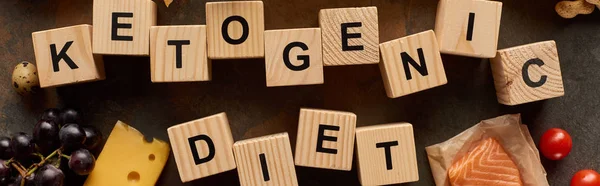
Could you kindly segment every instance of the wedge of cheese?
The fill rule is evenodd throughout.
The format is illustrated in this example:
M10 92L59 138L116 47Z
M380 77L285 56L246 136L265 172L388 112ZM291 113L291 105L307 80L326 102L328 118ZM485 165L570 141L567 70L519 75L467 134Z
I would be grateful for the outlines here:
M140 132L124 123L120 121L118 121L107 140L103 149L97 159L95 167L86 180L83 186L150 186L155 185L165 165L170 153L170 148L168 143L154 139L149 143Z

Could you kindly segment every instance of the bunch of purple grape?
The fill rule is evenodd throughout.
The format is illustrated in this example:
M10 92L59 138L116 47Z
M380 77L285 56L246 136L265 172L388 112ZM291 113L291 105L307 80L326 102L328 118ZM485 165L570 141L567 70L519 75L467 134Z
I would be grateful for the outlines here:
M33 136L23 132L15 133L12 138L6 137L0 137L0 186L27 186L31 185L40 186L62 186L65 175L61 169L61 159L68 159L68 168L78 175L87 175L92 171L95 165L95 157L90 151L95 150L103 140L101 133L94 126L85 126L81 125L81 113L73 109L65 109L61 110L53 108L47 110L42 114L41 118L34 127Z

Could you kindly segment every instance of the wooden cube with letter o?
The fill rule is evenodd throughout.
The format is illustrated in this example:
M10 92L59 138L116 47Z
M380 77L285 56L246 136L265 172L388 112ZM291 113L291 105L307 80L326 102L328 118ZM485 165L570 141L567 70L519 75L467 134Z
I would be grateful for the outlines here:
M221 113L215 115L173 126L168 128L168 133L180 177L182 182L187 182L220 173L235 169L236 165L232 150L233 140L227 117L225 113Z
M105 79L104 70L104 66L102 56L92 54L92 25L77 25L68 27L60 28L32 33L32 38L39 76L40 87L44 88L57 86L101 80Z
M324 80L323 70L321 42L321 30L318 28L305 28L301 29L269 30L264 32L265 49L266 83L268 87L294 85L299 85L322 84Z

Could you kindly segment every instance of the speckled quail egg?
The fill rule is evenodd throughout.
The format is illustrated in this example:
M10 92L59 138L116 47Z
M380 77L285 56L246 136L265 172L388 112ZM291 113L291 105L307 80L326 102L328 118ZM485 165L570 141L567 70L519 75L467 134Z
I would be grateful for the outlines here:
M29 62L24 61L18 64L14 69L12 76L12 85L19 94L24 96L34 93L39 90L39 80L36 66Z

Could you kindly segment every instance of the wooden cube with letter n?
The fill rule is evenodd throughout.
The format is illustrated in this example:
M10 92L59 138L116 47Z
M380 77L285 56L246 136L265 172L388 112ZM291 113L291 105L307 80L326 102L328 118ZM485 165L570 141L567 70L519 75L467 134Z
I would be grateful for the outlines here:
M447 83L446 76L436 38L434 32L430 30L380 44L382 61L380 67L381 72L388 97L395 98L420 91L443 85Z
M152 0L93 0L93 23L94 27L93 38L93 51L95 54L118 55L124 55L149 56L149 33L150 27L156 25L157 6Z
M68 27L60 28L32 33L32 38L39 76L40 87L44 88L70 84L87 82L101 80L105 79L104 70L104 66L102 56L92 54L92 25L78 25Z
M207 81L211 79L210 68L210 62L207 57L206 32L206 26L202 25L190 25L186 26L153 26L150 31L151 71L151 78L152 82L178 82L201 81Z
M507 105L516 105L541 100L564 96L564 89L560 66L559 58L555 41L545 41L499 50L495 58L491 60L491 64L497 96L499 103Z
M206 18L208 46L208 55L210 59L225 59L248 58L260 58L264 57L264 10L262 1L229 1L227 2L210 2L206 3Z
M288 133L281 133L234 142L233 149L235 156L240 183L241 186L261 186L274 185L296 186L298 185L294 163Z
M440 48L441 53L465 56L484 58L492 58L496 55L502 9L502 2L483 0L440 0L438 7L436 19L435 30Z
M278 86L297 85L322 84L324 80L322 59L321 32L319 28L306 28L302 29L296 29L274 30L265 31L265 54L266 82L268 87Z
M298 131L296 142L295 161L296 165L301 166L329 169L350 171L352 167L353 154L354 150L354 140L356 124L356 114L348 112L335 111L312 109L306 109L302 108L300 112Z
M379 51L378 46L379 42L378 21L377 7L361 7L357 8L347 8L325 9L319 11L319 23L322 33L323 57L323 62L325 66L351 65L364 64L372 64L379 63Z
M393 124L378 125L365 127L360 127L356 129L356 142L359 178L362 185L384 185L401 183L418 181L419 177L414 139L412 124L406 123L395 123Z
M225 113L221 113L215 115L173 126L167 129L180 177L182 182L186 182L235 169L236 165L232 150L233 140L227 117Z

